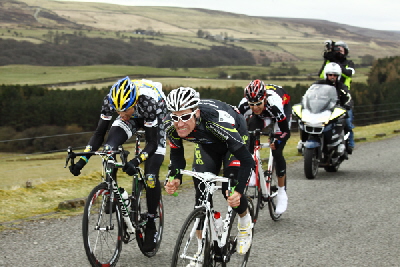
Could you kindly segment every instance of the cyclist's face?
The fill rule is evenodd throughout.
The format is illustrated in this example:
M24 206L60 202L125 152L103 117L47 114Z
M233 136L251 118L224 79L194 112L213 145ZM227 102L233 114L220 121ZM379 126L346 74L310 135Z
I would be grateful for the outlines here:
M187 110L172 112L171 116L172 115L179 116L173 118L174 127L175 127L179 137L183 138L189 135L194 129L196 125L196 118L200 116L200 111L198 108L194 113L192 109L187 109ZM175 120L178 119L178 121Z
M265 98L264 100L258 102L252 103L254 102L249 102L249 105L253 113L257 115L260 115L264 109L264 102Z
M132 116L135 110L134 107L130 107L130 108L124 111L118 112L117 112L120 116L123 121L128 121Z

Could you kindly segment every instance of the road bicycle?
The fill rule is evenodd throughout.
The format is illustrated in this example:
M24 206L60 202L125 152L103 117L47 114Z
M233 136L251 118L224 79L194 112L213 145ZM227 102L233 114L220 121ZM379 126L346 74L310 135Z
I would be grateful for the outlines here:
M270 215L273 221L280 220L281 214L275 214L276 203L275 198L278 192L278 180L275 171L275 161L270 148L267 169L263 171L262 160L260 154L260 150L263 148L269 148L272 141L274 140L273 135L273 131L263 132L258 129L254 131L249 131L249 135L253 135L255 138L255 143L253 155L255 163L254 178L253 183L249 183L245 192L245 194L253 200L254 206L254 215L253 222L256 223L261 209L265 208L265 203L267 203ZM260 136L269 136L269 143L260 143Z
M158 235L155 249L150 252L143 251L145 236L145 232L147 220L147 212L146 191L147 185L141 168L137 167L137 174L133 175L132 192L127 200L122 198L123 189L118 186L117 179L117 170L126 164L129 152L124 150L121 145L116 151L108 150L88 152L73 152L71 147L69 147L65 167L68 165L69 159L74 165L74 159L78 156L86 156L97 155L101 157L102 161L102 182L94 188L89 195L85 204L82 225L82 232L84 245L87 257L92 266L115 266L119 258L122 248L122 241L126 244L130 242L136 238L137 243L141 251L145 256L150 257L154 256L158 251L162 238L164 222L164 210L162 198L160 198L155 218ZM140 140L144 131L138 131L136 134L135 155L140 154ZM117 155L120 156L121 162L117 162Z
M174 250L171 266L208 266L246 266L250 253L250 248L245 255L237 253L236 248L238 232L238 215L229 205L224 219L222 212L223 223L222 227L218 227L214 215L216 212L211 202L213 194L218 190L222 190L222 185L217 185L217 182L228 182L228 191L231 192L230 179L206 172L198 172L187 170L180 170L181 174L192 176L200 180L200 184L204 184L204 191L202 191L202 202L200 206L196 206L186 219L180 231ZM250 216L253 216L253 207L252 200L248 198Z

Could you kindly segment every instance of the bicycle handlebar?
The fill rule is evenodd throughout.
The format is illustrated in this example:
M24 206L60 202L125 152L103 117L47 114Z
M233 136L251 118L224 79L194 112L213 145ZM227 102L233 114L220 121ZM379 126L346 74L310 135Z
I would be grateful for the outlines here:
M114 155L120 154L120 159L121 157L122 165L119 167L123 167L126 164L127 160L127 156L130 152L123 149L122 145L118 147L118 150L106 150L100 151L80 152L73 152L71 147L70 145L67 149L68 154L66 158L66 162L64 167L65 169L68 165L69 160L71 160L71 165L74 165L74 159L78 156L90 156L94 155L105 156L110 157Z

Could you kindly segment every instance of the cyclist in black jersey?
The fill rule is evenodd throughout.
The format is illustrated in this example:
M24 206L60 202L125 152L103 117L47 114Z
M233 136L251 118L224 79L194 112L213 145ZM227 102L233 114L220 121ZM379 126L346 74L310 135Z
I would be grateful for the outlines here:
M290 97L284 89L277 85L269 84L265 85L261 80L253 80L244 90L244 97L239 104L239 110L248 120L248 130L253 131L257 129L262 129L274 122L274 141L271 145L272 153L276 163L276 172L278 179L278 186L277 203L275 211L278 215L286 211L288 200L286 192L286 162L283 154L283 150L287 141L290 137L291 112ZM250 136L250 150L253 154L254 148L255 136Z
M245 119L236 108L218 100L206 99L200 100L198 92L191 88L181 87L171 91L166 99L168 110L172 112L165 120L167 136L170 142L170 175L175 176L174 180L167 183L165 189L170 194L174 193L182 182L182 177L174 171L178 169L183 169L187 166L184 154L183 140L196 143L194 153L194 161L192 165L193 170L200 172L211 172L218 175L223 164L224 177L231 177L237 181L235 191L231 197L227 193L227 183L223 185L223 194L229 204L239 215L239 225L240 233L237 248L237 252L245 254L248 250L251 243L253 224L248 210L246 197L243 193L255 163L247 147L248 135ZM196 194L196 206L200 203L201 194L198 185L198 180L194 179Z
M146 225L144 250L149 252L153 250L156 244L154 241L157 234L154 220L161 193L161 188L159 180L159 170L164 158L166 150L166 138L163 120L165 118L167 111L165 103L165 96L163 92L161 83L155 82L148 80L130 80L129 77L125 77L113 85L108 95L104 98L99 121L95 132L89 141L86 147L85 152L98 150L102 144L107 131L111 123L112 116L115 112L119 115L113 122L103 149L107 149L115 150L133 136L139 128L144 128L145 132L146 144L140 154L127 163L123 169L128 175L133 175L137 172L135 167L145 161L145 166L144 171L148 187L147 188L148 223ZM81 169L87 164L89 157L81 157L75 165L70 166L70 170L73 175L77 176L81 173Z

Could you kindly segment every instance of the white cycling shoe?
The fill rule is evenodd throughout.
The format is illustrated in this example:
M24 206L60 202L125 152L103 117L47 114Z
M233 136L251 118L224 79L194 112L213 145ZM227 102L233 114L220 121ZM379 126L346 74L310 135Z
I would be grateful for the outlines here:
M254 226L252 222L249 222L245 227L241 227L240 223L239 225L238 223L238 230L239 232L237 238L237 245L236 249L239 254L246 254L248 251L251 245L252 241L252 230L253 226Z
M278 190L278 193L276 197L276 204L275 213L277 214L281 214L285 212L287 208L288 202L288 198L285 190L283 188L282 190Z

